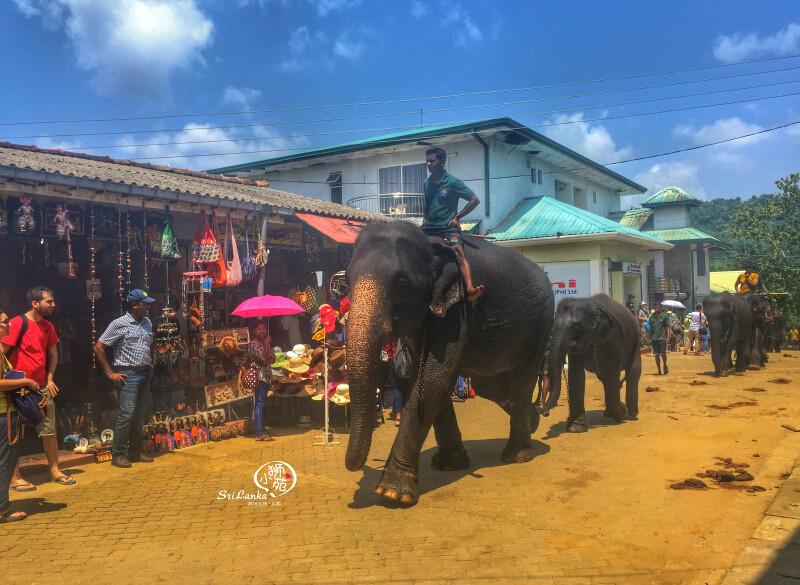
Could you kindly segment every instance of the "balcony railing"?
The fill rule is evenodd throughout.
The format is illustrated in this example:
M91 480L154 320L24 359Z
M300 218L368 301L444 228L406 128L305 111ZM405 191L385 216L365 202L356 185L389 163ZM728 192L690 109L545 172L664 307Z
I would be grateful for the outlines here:
M418 193L392 193L388 194L373 195L354 198L348 201L347 205L366 211L399 219L407 219L422 218L424 213L425 199L424 194Z

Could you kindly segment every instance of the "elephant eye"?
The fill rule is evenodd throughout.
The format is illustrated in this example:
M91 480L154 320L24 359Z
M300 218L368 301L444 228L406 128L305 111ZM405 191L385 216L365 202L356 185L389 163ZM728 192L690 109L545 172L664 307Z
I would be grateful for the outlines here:
M409 280L405 276L400 276L396 282L396 288L399 294L403 295L408 294L411 290L411 284Z

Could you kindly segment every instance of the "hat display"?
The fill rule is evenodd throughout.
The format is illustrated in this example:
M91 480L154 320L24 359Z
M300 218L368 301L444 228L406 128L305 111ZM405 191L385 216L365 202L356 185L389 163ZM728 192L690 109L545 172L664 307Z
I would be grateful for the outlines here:
M220 341L219 345L219 349L225 356L230 357L233 355L243 352L239 347L237 340L231 336L226 336Z
M341 395L348 395L349 397L349 384L345 383L340 383L335 387L336 394Z
M155 302L155 299L149 296L148 293L140 289L134 289L127 295L126 300L130 302L143 301L147 303Z
M328 361L328 365L330 369L339 369L345 365L346 359L346 354L344 349L335 349L330 353Z
M294 345L291 351L298 356L306 353L306 349L305 345L301 344L298 344Z
M350 300L346 297L345 297L341 299L340 306L340 313L344 314L345 313L349 311L351 305Z
M313 423L309 415L300 415L299 420L295 424L295 426L303 428L312 426Z
M291 357L288 364L282 367L286 370L293 373L301 374L306 372L309 370L309 366L303 362L302 357L296 356L298 357Z

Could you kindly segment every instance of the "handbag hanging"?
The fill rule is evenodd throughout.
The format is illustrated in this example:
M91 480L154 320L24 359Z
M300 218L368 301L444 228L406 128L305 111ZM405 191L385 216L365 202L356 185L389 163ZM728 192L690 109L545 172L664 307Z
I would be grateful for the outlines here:
M223 256L226 264L227 276L227 281L226 286L231 287L236 286L242 282L242 268L239 257L238 250L233 231L233 226L230 212L227 213L227 233L225 239L224 253ZM231 261L227 261L228 253L228 244L230 240L232 251L232 257Z
M180 259L180 254L177 241L171 228L169 219L166 219L165 226L162 234L161 245L161 257L165 260L175 260Z
M212 228L207 221L205 211L201 211L201 216L195 237L195 242L199 247L198 255L195 261L198 264L204 264L217 262L220 256L220 252L219 245Z
M22 391L26 388L19 388L15 390L7 392L7 397L9 401L7 416L8 441L10 445L15 444L19 438L19 429L21 425L29 425L34 426L40 424L46 415L47 409L47 400L45 396L39 392L29 391L23 395ZM19 424L16 427L16 435L12 440L11 409L12 404L17 412ZM16 370L10 370L5 372L4 379L23 379L26 377L24 373Z
M268 261L269 254L269 250L266 249L263 242L261 238L261 234L257 232L257 239L254 257L254 260L257 268L261 268L265 267Z
M248 221L245 217L245 257L242 263L242 281L245 282L255 280L257 277L257 273L258 269L250 250L248 228Z
M204 264L204 266L209 276L212 280L212 288L219 288L225 286L228 279L226 265L220 249L219 242L215 238L217 249L217 257L216 261ZM216 218L212 213L212 221L213 227L212 238L215 232L218 232Z
M252 362L248 365L240 370L238 383L241 388L253 392L258 385L259 381L259 370L258 365Z

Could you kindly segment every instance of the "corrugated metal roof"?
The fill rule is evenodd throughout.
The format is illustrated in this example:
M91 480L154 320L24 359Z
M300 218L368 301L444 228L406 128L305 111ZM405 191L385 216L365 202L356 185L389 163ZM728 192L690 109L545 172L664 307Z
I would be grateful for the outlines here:
M731 293L735 293L735 282L738 276L742 274L743 270L738 270L734 271L717 271L709 273L710 279L710 290L712 294L718 294L726 291Z
M639 231L611 220L548 197L537 197L521 201L497 227L490 232L497 241L523 239L530 239L571 235L610 233L618 233L664 244L665 242L651 235Z
M623 225L630 227L637 230L641 230L641 229L653 213L651 209L632 209L626 211L618 221Z
M372 220L386 218L356 208L260 186L254 181L219 176L215 177L182 169L173 169L167 165L157 167L149 164L55 150L46 151L33 147L4 143L0 148L0 166L76 177L177 192L218 199L226 199L273 206L348 219Z
M676 186L670 186L659 191L641 203L641 207L649 207L675 205L688 205L699 206L700 202L694 197L685 192L684 190Z
M718 239L692 227L686 227L682 228L661 230L656 230L641 232L650 236L673 243L700 243L705 242L723 245Z

